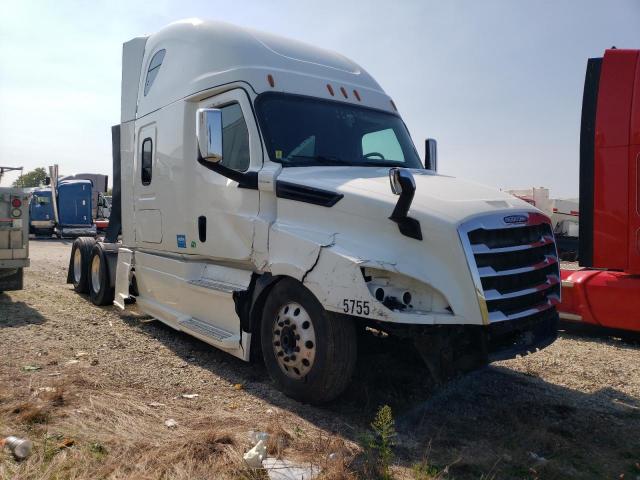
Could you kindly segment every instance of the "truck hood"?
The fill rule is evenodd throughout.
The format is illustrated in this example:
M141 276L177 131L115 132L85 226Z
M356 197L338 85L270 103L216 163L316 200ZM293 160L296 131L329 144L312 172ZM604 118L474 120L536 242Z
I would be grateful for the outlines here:
M526 211L537 211L531 205L511 195L483 185L449 176L441 175L425 170L410 169L415 179L416 190L410 213L418 217L429 217L449 223L458 224L477 214L484 214L516 208ZM295 167L284 169L277 179L284 181L340 193L345 196L333 208L364 217L380 216L381 212L388 218L399 197L392 193L388 176L389 168L355 167Z

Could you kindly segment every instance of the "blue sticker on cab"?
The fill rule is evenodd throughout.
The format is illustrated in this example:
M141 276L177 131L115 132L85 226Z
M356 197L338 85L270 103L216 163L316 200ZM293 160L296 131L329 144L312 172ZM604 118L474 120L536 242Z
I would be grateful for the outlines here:
M186 236L184 235L177 235L177 244L178 248L186 248Z

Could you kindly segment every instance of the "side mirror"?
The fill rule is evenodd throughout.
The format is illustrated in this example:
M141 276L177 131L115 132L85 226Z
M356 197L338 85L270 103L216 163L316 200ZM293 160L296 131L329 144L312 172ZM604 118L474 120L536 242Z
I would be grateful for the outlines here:
M432 170L437 172L438 168L437 161L437 143L435 139L430 138L425 140L425 169Z
M222 133L222 113L221 109L203 108L197 110L196 125L196 132L200 156L207 162L218 163L222 161L223 154Z
M46 176L44 181L44 185L47 186L49 186L51 183L51 178L48 176Z

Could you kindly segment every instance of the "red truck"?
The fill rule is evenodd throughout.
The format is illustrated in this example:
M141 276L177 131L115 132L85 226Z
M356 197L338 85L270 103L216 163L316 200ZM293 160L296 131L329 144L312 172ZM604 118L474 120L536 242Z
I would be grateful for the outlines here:
M562 270L562 302L558 308L562 319L611 328L640 332L640 50L614 49L606 50L602 58L588 60L583 99L580 146L580 266L581 270Z

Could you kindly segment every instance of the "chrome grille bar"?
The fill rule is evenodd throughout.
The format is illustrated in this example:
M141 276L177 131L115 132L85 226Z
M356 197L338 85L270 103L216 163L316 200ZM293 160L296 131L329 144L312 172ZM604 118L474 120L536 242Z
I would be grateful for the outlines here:
M488 301L515 298L546 290L560 284L560 279L556 276L549 276L546 282L537 286L513 292L502 294L497 290L494 289L490 290L485 290L485 299Z
M536 264L529 266L515 269L498 271L491 267L482 267L478 269L479 274L481 278L501 276L517 275L518 274L530 272L542 269L557 263L557 259L555 256L545 255L545 260Z
M511 247L491 248L484 244L478 244L472 245L472 250L474 254L492 253L496 253L513 252L527 250L549 245L555 242L553 236L543 236L541 240L526 245L522 245Z

